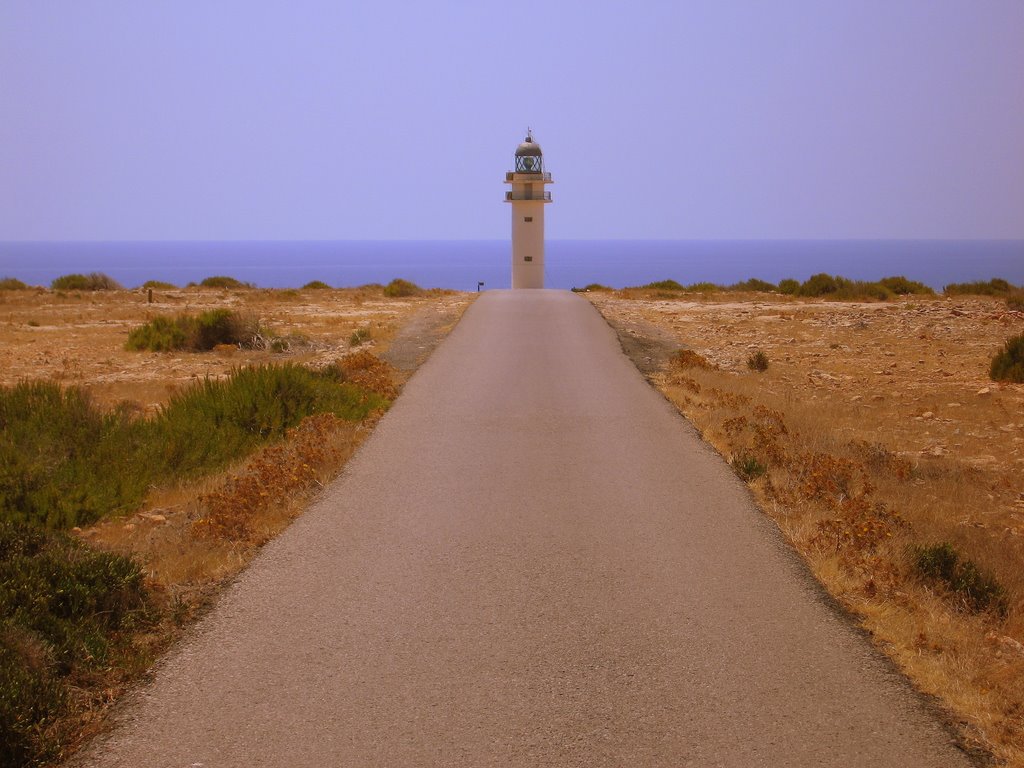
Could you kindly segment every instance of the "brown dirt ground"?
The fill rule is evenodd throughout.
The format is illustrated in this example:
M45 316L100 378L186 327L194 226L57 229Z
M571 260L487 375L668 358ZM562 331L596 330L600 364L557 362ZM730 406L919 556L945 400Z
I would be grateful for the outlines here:
M352 332L360 328L370 330L369 348L377 354L384 353L400 328L412 319L436 316L457 318L472 294L430 292L418 297L387 299L380 292L361 289L317 290L242 290L232 291L185 289L154 292L154 303L148 303L145 291L79 292L63 294L46 291L0 291L0 385L9 385L23 379L49 378L87 388L99 403L110 406L127 399L150 411L164 403L172 392L198 378L224 376L234 367L284 360L309 364L328 363L349 352ZM124 345L130 330L156 315L191 314L222 307L257 316L274 336L284 339L289 349L282 353L227 348L205 353L162 353L126 351ZM425 337L429 336L429 322L424 327Z

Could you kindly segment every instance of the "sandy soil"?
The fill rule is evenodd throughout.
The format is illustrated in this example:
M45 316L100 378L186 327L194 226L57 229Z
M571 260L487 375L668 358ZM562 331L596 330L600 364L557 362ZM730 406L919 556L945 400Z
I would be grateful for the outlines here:
M626 300L608 295L588 294L604 315L620 326L620 335L643 340L653 371L663 364L673 348L692 348L727 372L745 373L748 355L760 348L771 360L764 384L798 400L823 406L853 435L880 441L891 449L913 459L943 456L999 474L1024 492L1024 386L991 382L987 374L991 357L1007 337L1024 331L1024 313L1009 311L1002 302L978 298L915 300L865 304L812 301L774 301ZM1024 535L1024 499L1013 499L1009 506L994 511L1016 535Z
M286 360L305 363L329 362L350 351L350 337L356 329L369 329L371 350L379 354L385 351L400 328L415 317L427 336L433 326L422 318L456 317L473 295L450 293L398 299L385 299L380 291L350 290L251 290L229 291L187 289L155 292L150 304L144 291L123 291L59 294L46 291L0 291L0 385L10 385L22 379L47 378L77 384L89 389L100 403L111 406L126 399L149 411L159 407L175 389L204 376L222 376L235 366ZM255 315L274 336L285 340L286 352L254 351L227 348L205 353L159 353L126 351L124 345L130 330L158 314L196 313L215 308L228 308Z

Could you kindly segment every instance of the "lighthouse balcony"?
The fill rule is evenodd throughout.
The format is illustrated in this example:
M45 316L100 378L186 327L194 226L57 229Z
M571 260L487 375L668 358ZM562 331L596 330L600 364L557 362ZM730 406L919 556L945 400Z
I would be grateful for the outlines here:
M506 183L510 183L514 180L523 180L551 182L551 172L535 172L509 171L506 174Z
M551 202L551 192L509 191L505 193L505 202L518 201L536 201Z

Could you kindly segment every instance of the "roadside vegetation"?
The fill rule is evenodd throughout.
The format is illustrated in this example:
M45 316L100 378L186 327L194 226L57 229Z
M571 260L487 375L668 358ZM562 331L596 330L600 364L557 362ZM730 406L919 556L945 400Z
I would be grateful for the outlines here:
M322 281L318 280L314 280L309 282L303 286L303 290L327 290L332 289L330 285Z
M96 715L177 634L182 621L200 609L212 587L242 567L256 548L287 524L301 503L339 468L371 422L397 394L391 368L365 350L319 370L291 364L239 368L226 378L202 380L176 393L158 413L144 417L128 407L104 411L80 388L47 381L24 382L0 389L0 764L26 767L62 757L95 725ZM142 519L164 526L161 547L131 537L137 523L123 524L124 517L157 500L191 498L172 523L165 514L148 513ZM65 534L97 522L99 535L87 543Z
M140 286L144 289L173 290L177 290L178 286L169 282L157 280L148 280Z
M51 289L58 291L92 291L123 290L123 286L117 281L103 273L93 272L86 275L77 273L64 275L54 279L51 283Z

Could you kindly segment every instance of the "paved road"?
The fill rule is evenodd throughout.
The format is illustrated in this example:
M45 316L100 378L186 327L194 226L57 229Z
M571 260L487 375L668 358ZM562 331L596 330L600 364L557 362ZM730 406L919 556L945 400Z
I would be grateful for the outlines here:
M88 753L85 765L146 767L281 766L843 766L956 767L970 764L915 695L829 606L725 465L639 376L596 311L580 297L557 291L486 292L411 381L402 397L321 501L266 549L122 715L120 727Z

